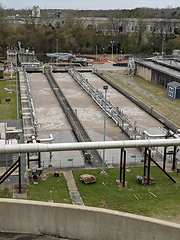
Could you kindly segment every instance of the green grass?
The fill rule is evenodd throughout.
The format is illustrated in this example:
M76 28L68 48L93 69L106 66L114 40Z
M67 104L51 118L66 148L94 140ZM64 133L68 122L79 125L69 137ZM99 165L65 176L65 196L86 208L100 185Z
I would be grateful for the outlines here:
M119 179L119 169L106 169L107 175L100 175L101 169L85 170L80 170L72 171L80 194L85 205L88 206L97 207L115 210L129 213L166 220L179 223L180 221L180 213L178 209L180 201L180 174L174 173L169 174L178 182L175 184L160 170L156 167L151 167L151 177L155 179L155 184L151 186L146 186L137 183L136 176L139 175L143 176L143 167L132 167L131 170L131 174L126 170L126 187L124 188L118 186L115 180ZM31 200L48 202L51 196L52 202L72 204L72 202L63 173L61 173L59 178L54 178L54 173L49 173L46 180L37 180L38 184L34 184L34 181L31 181L28 186L27 193L27 200ZM80 176L86 173L93 174L96 178L96 183L88 184L87 185L80 181ZM12 198L12 192L5 188L0 190L0 198ZM149 191L156 195L157 197L152 196ZM133 196L135 195L138 197L139 201Z
M111 209L135 214L167 220L172 220L180 218L180 214L178 208L180 201L180 185L172 183L170 179L156 167L151 167L151 175L155 180L155 184L152 186L146 186L137 183L136 176L139 175L143 176L143 168L139 167L135 168L131 168L133 174L126 173L127 188L121 188L117 185L116 180L119 179L119 169L106 169L107 175L101 175L99 170L86 170L72 171L79 191L85 205L90 206ZM98 182L86 185L80 180L80 175L85 174L83 173L88 173L94 175ZM175 173L171 173L171 176L175 178L180 183L180 174ZM152 196L149 191L156 195L157 197ZM134 197L134 193L139 199L139 201Z
M55 178L53 173L49 173L46 180L37 180L38 184L34 184L34 181L30 182L29 183L27 191L27 200L43 201L48 202L49 199L50 201L50 195L51 195L53 202L60 203L66 203L70 204L72 203L67 186L67 185L66 181L62 172L58 178ZM51 194L50 192L51 190Z
M3 186L2 188L1 186L0 193L0 198L12 198L13 196L12 190L11 190L7 187Z
M5 109L6 119L11 120L17 120L17 98L16 93L8 93L3 90L5 88L10 88L11 90L11 80L6 80L4 81L0 81L0 98L1 102L0 109L0 119L4 119L4 105L6 106ZM15 76L13 76L12 87L12 89L16 91L16 85ZM6 99L11 99L11 103L10 101L9 106L6 102ZM9 76L11 74L6 74L6 76ZM9 87L7 86L10 85ZM19 102L20 104L20 101Z

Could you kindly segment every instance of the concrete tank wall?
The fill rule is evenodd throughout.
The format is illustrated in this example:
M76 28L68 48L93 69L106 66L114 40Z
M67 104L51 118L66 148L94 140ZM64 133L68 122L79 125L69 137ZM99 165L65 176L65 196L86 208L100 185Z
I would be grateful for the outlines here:
M175 76L170 75L159 70L151 69L151 68L144 65L140 63L136 62L136 75L137 75L147 80L157 84L163 87L167 88L167 84L173 81L179 82L180 84L180 78L179 78Z
M141 64L137 64L136 75L137 75L149 81L151 81L151 69L147 67L142 66Z
M180 224L176 224L168 222L121 212L111 210L73 205L63 204L32 201L8 199L0 199L0 231L3 232L26 233L31 234L46 234L82 240L88 239L89 240L101 240L99 239L108 240L132 240L145 240L143 239L149 240L153 239L160 240L177 240L180 236Z
M152 68L152 77L151 81L163 87L167 88L167 84L171 82L175 81L180 83L180 79L177 78L170 75L168 75L165 73L159 72L161 71L153 70Z

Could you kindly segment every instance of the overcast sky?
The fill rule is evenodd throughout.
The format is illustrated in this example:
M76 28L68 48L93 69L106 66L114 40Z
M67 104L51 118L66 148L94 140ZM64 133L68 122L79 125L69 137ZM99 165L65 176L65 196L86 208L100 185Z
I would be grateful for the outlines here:
M180 7L180 1L174 0L171 1L167 0L87 0L89 1L83 0L55 0L51 1L47 0L33 0L29 1L19 0L18 1L12 0L0 0L0 2L4 8L11 8L20 9L24 8L26 9L31 8L35 5L36 7L37 5L42 9L81 9L87 9L85 10L92 9L133 9L139 7L161 8L172 7L172 8L179 7Z

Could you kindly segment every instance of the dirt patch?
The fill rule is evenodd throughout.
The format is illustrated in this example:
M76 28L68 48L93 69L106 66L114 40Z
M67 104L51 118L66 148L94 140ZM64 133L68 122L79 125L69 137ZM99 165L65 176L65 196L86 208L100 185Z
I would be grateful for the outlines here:
M101 208L105 208L108 209L109 208L106 202L107 201L101 200L101 205L100 206Z

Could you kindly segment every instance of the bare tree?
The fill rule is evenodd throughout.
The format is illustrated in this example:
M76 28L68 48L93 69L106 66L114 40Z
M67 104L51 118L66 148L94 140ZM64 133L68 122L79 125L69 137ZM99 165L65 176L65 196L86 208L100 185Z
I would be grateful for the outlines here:
M147 29L147 23L145 19L143 18L139 18L137 24L138 29L137 30L137 47L140 47L141 45L142 40L145 33Z
M126 14L127 13L120 10L115 10L117 11L112 11L109 16L109 29L111 32L111 34L115 41L118 46L122 48L121 49L123 48L125 39L126 39L128 34L127 31L127 26L129 22L129 18L127 18Z

